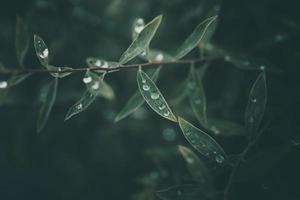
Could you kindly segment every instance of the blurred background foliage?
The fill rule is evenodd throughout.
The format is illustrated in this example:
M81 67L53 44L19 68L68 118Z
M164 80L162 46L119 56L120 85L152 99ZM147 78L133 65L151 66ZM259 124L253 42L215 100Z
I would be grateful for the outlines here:
M51 52L51 63L57 66L81 67L86 65L85 60L89 55L116 62L131 42L131 31L132 21L141 16L147 21L160 14L164 15L163 21L153 41L150 46L173 53L195 26L212 14L213 8L220 7L217 27L212 42L230 55L242 55L246 61L250 59L259 60L277 68L276 72L267 72L268 101L263 124L266 128L255 148L249 155L254 160L245 166L232 190L232 199L300 199L299 184L300 151L298 147L285 148L287 144L299 142L298 116L299 98L298 67L300 55L300 19L296 1L264 0L247 1L243 0L158 0L37 0L13 0L2 2L0 10L0 60L2 65L10 69L18 67L14 45L16 16L20 16L26 24L30 42L29 51L25 58L25 66L29 68L40 68L32 43L34 33L42 36L48 45ZM170 186L190 182L190 178L177 148L180 143L189 147L178 126L159 117L145 105L129 117L117 123L113 123L113 119L137 88L135 70L125 70L106 77L116 92L116 100L110 101L99 98L84 112L64 123L64 117L69 107L79 99L85 87L82 81L83 74L77 73L62 80L59 84L57 99L46 128L38 136L36 132L36 121L40 104L40 91L51 78L48 74L34 75L8 92L0 101L0 199L88 199L156 199L154 191L164 189ZM208 105L208 116L229 120L242 126L244 122L244 113L251 86L259 71L239 69L220 58L211 62L203 79ZM163 67L158 82L161 90L170 103L180 93L179 87L188 74L188 67L174 65ZM230 129L228 135L213 135L229 154L239 154L245 146L246 140L243 135L230 135ZM225 187L228 176L228 169L204 159L214 178L217 192ZM197 124L187 101L173 106L175 111ZM199 56L199 51L195 50L188 57L194 58Z

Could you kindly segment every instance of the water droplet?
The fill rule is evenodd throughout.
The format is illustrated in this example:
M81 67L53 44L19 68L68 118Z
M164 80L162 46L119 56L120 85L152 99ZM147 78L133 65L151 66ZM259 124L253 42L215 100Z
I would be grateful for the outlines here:
M101 65L101 61L98 59L97 59L94 64L95 66L100 67Z
M193 164L194 163L194 159L190 157L186 157L186 159L185 159L188 164Z
M7 88L8 84L7 81L0 81L0 89L4 89Z
M250 123L254 123L254 118L252 117L250 117L249 120Z
M213 133L217 135L218 133L219 135L220 131L221 130L217 129L217 127L213 125L212 127L211 125L211 131L213 131Z
M83 104L79 104L75 107L79 110L81 110L83 106L81 105Z
M43 49L45 50L39 54L40 57L44 59L45 58L47 58L49 54L49 50L46 48L47 49Z
M177 193L178 196L181 196L182 195L182 191L178 190Z
M231 62L231 57L230 56L226 56L225 55L224 60L229 62L230 60Z
M195 102L195 104L199 105L199 103L200 105L202 101L200 99L196 99Z
M144 25L144 19L143 18L139 18L136 20L136 24L139 26Z
M141 54L141 56L146 56L146 51L143 51Z
M159 94L157 93L151 93L151 95L150 95L153 100L157 100L159 98Z
M146 83L146 80L144 79L142 79L142 83Z
M108 62L105 61L103 65L102 64L102 68L108 68L109 67Z
M189 89L194 89L196 87L196 83L194 82L189 82L187 86L188 86Z
M260 68L260 70L265 70L266 67L263 65L261 65Z
M145 91L149 91L150 89L150 87L149 86L145 84L145 85L142 86L143 90Z
M165 140L170 142L175 140L176 136L176 133L174 129L172 128L165 128L162 133L163 137Z
M90 77L85 77L83 78L83 82L86 84L90 83L92 80L93 79L89 76Z
M156 55L155 60L156 61L162 61L164 58L163 54L160 53Z
M162 110L166 108L167 107L163 104L159 106L159 110Z
M217 155L215 158L216 162L220 163L224 162L224 157L221 155Z
M140 26L135 26L134 29L135 33L139 34L144 28L144 26L142 25Z
M167 111L162 114L166 117L167 117L171 114L169 113L171 112Z
M256 97L255 99L254 97L251 101L254 103L258 102L257 101Z
M91 87L94 91L95 90L99 89L100 84L97 80Z

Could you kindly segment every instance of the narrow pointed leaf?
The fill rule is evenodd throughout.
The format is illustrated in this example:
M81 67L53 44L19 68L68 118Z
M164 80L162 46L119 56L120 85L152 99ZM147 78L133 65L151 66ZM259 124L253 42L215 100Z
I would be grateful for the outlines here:
M72 106L69 109L65 117L65 120L67 120L76 115L82 112L88 108L95 100L97 96L92 94L88 91L85 91L85 92L78 102L77 102Z
M57 74L56 72L52 72L50 73L53 77L58 78L63 78L73 73L71 72L72 68L66 67L56 67L51 65L47 65L45 66L47 70L53 71L57 71Z
M27 31L25 25L23 21L20 17L17 17L16 30L16 37L15 41L16 53L18 61L20 65L20 66L24 68L24 59L29 47L29 44Z
M137 90L132 97L131 97L123 108L116 117L114 121L117 122L121 120L131 114L139 108L139 107L143 105L145 101L141 94L139 90ZM151 78L155 83L158 78L159 73L161 69L161 67L157 68L153 74L152 76L151 74Z
M187 200L206 199L201 188L197 185L180 185L176 186L173 186L169 188L162 190L156 192L156 194L160 199L165 200Z
M178 60L186 55L193 49L197 46L203 37L206 31L209 26L217 17L218 16L213 16L215 17L211 17L205 20L197 26L193 32L191 34L183 43L179 48L176 53L175 56Z
M45 67L47 67L49 64L49 50L47 46L41 37L37 35L34 35L34 45L36 54L41 64Z
M27 74L13 75L8 81L8 87L12 87L16 85L17 85L22 82L26 79L32 74L28 73Z
M188 94L189 98L192 109L196 117L201 124L202 126L206 127L207 123L207 116L206 111L207 107L206 98L202 82L199 77L198 77L195 69L193 65L191 65L191 68L189 78L187 85L189 93L188 91Z
M265 72L261 72L255 82L251 89L249 96L248 103L246 108L245 117L245 122L247 130L251 135L251 137L254 137L257 133L259 127L263 117L267 101L267 92L266 79Z
M207 157L214 160L219 163L223 163L226 159L226 155L223 149L222 148L213 138L203 131L194 126L190 123L180 117L178 119L179 125L185 137L188 141L198 152Z
M224 136L228 136L228 137L232 136L245 135L246 133L246 129L242 126L238 124L227 120L210 118L208 121L207 129L211 130L212 133L216 135Z
M140 69L139 68L137 75L137 81L139 89L140 92L143 97L149 106L158 114L163 117L172 121L176 122L177 120L166 101L159 90L156 85L150 78L147 74Z
M58 80L56 77L42 92L42 106L41 106L37 122L37 132L41 132L45 126L47 122L51 112L53 106L55 101L57 92Z
M162 15L159 15L146 25L143 29L137 36L135 40L133 41L129 47L122 55L119 62L120 64L124 64L131 60L140 54L144 51L146 51L149 47L149 45L155 34L160 24L162 19Z
M208 196L212 196L214 192L213 182L212 181L212 177L209 171L206 166L194 152L190 149L184 146L179 145L179 150L181 154L186 162L187 170L188 168L189 172L194 179L199 183L204 190L204 191Z
M103 80L104 74L101 76L100 76L93 72L87 71L83 80L87 87L87 88L91 94L98 96L101 96L109 100L110 100L114 99L115 95L113 90L110 85L109 85Z

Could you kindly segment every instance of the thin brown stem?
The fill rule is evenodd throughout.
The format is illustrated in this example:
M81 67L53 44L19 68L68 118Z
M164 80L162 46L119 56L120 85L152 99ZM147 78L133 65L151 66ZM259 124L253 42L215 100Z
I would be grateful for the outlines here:
M41 69L23 68L10 70L6 69L0 69L0 74L20 74L33 73L31 74L40 73L62 73L73 72L71 73L79 72L83 72L88 70L93 71L101 70L106 72L117 71L127 69L132 69L140 67L138 66L145 67L149 67L153 66L166 65L177 64L179 65L197 63L201 63L205 62L209 60L208 58L199 58L197 59L190 59L171 61L165 61L153 62L136 64L120 65L117 67L112 68L94 67L85 67L75 68L64 70L53 70Z

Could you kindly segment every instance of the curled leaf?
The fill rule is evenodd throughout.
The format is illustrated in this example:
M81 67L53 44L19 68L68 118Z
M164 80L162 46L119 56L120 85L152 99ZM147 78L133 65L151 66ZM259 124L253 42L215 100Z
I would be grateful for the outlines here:
M136 37L136 38L131 44L128 48L122 55L119 62L120 64L124 64L131 60L140 54L145 51L149 48L149 45L155 34L160 24L162 19L162 15L159 15L146 25L145 26L142 30Z
M217 17L218 16L215 16L208 18L199 24L194 30L183 43L179 48L175 54L176 59L180 59L186 55L193 49L197 46L203 37L207 29L210 25Z
M114 92L110 85L109 85L103 80L104 76L104 74L101 76L100 76L93 72L87 71L84 78L83 77L83 81L86 85L90 93L96 96L101 96L109 100L111 100L115 98Z
M143 97L149 106L158 114L163 117L172 121L176 122L177 120L166 101L159 90L156 85L150 78L147 74L140 69L139 68L137 75L137 81L139 89L140 92Z
M123 108L116 117L114 121L117 122L121 120L131 114L135 111L141 106L142 106L145 100L144 99L141 94L139 90L137 90L132 97L131 97ZM152 76L151 74L151 78L155 83L157 79L160 71L161 69L161 67L158 67L153 74Z
M54 104L56 97L57 92L58 80L56 77L50 84L45 87L41 94L42 96L41 100L42 102L42 106L41 106L37 122L37 132L41 132L45 126L47 122Z
M183 118L179 117L178 119L179 125L185 137L190 144L200 153L206 157L207 157L214 160L219 163L223 163L224 162L226 158L226 154L222 148L213 138L203 131L194 126L190 123L183 119Z
M245 122L247 130L251 135L251 137L257 136L256 135L259 127L263 117L267 101L267 92L266 79L265 72L261 72L257 78L251 89L249 96L248 102L245 113Z
M92 94L88 91L85 91L85 92L78 102L77 102L72 106L69 109L65 117L65 120L67 120L76 115L82 112L88 108L95 100L97 96Z

